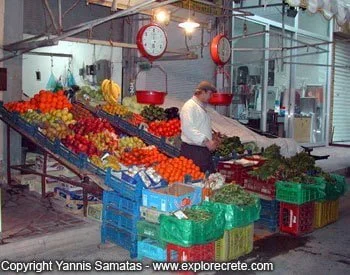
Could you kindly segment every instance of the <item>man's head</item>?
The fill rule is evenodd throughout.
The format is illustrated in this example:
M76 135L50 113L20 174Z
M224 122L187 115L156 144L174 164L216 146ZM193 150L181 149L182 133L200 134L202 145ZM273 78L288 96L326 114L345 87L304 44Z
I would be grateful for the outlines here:
M195 92L195 96L202 102L204 103L208 103L212 93L217 91L215 87L210 82L206 81L201 81L196 88Z

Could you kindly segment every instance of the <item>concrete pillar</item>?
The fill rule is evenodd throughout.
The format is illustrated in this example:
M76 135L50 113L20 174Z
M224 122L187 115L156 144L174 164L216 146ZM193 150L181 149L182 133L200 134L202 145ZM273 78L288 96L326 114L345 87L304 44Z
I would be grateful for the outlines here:
M6 0L1 2L5 2L4 17L4 27L3 44L9 44L23 39L23 0ZM22 96L22 56L19 56L12 59L5 61L3 65L7 68L8 79L7 91L3 95L4 102L20 100ZM11 130L11 142L10 146L11 150L11 164L19 164L21 160L21 136ZM6 159L7 151L6 137L5 139L3 135L4 145L4 160Z

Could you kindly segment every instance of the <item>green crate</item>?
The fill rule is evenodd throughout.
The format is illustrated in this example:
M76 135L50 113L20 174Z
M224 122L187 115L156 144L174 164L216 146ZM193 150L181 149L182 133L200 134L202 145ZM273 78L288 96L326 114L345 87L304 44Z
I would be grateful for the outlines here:
M228 261L229 255L229 244L230 246L229 239L230 231L226 230L225 230L222 238L216 241L215 242L215 260L218 262Z
M325 191L326 181L322 178L315 178L317 183L312 184L308 184L280 181L276 182L276 200L283 202L300 205L309 202L323 199L325 196Z
M260 212L261 208L260 199L257 197L255 197L255 203L251 205L243 206L239 206L231 204L226 204L215 202L208 202L206 201L202 204L211 208L216 209L224 212L225 216L225 223L224 230L230 230L234 228L246 226L260 219Z
M224 214L221 210L215 209L209 209L204 206L195 206L191 208L197 209L201 209L208 210L213 216L209 219L204 221L198 222L192 220L182 219L178 219L177 217L173 216L160 215L160 232L161 240L170 243L185 247L188 247L199 244L206 244L210 242L214 241L222 237L224 233L224 222L225 224Z
M142 220L137 222L137 233L139 238L137 239L141 240L145 238L149 238L154 240L157 241L158 245L163 248L167 247L166 246L166 242L163 242L160 238L160 225L158 224L152 223Z
M230 243L229 247L229 251L228 260L233 260L241 256L248 254L253 250L254 228L254 224L250 224L252 225L244 226L246 227L235 228L230 231L229 238Z

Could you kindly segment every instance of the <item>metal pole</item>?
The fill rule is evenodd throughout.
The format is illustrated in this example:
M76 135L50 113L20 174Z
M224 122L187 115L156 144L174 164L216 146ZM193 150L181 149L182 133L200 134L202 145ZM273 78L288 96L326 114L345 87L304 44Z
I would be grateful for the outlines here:
M10 185L12 184L11 173L11 154L10 137L10 127L11 126L7 125L6 130L7 133L6 137L7 145L6 143L7 149L7 184Z
M292 64L299 65L310 66L314 66L327 67L334 68L349 69L350 71L350 66L331 65L324 64L310 63L293 62L284 62L284 64Z
M260 125L262 131L265 132L267 131L267 105L268 85L268 76L269 62L270 61L266 60L269 56L269 50L270 38L269 33L267 32L265 36L265 50L264 54L265 58L264 65L264 79L262 89L262 102L261 111L262 109ZM270 29L269 25L266 25L266 29L267 31Z
M45 175L42 175L41 180L42 197L43 198L45 198L46 194L46 179ZM44 160L43 161L43 174L46 174L47 170L47 154L45 150L43 153Z
M62 27L62 4L61 0L58 0L58 14L59 12L58 16L59 24L59 29L58 33L61 34L63 28Z

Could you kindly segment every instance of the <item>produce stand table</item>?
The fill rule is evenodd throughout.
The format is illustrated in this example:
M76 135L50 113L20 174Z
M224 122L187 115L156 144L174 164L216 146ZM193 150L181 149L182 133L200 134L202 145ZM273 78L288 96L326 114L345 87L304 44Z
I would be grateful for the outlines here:
M46 178L50 178L83 188L83 202L84 216L87 216L88 196L88 192L97 195L102 194L102 188L104 179L98 177L83 169L80 169L75 165L57 155L35 139L33 136L19 126L8 116L8 112L4 108L1 102L0 111L0 118L6 125L7 156L6 160L7 162L7 181L10 186L12 184L11 173L11 169L27 173L41 176L41 182L42 198L46 198L46 185L45 187ZM29 140L41 149L43 153L43 171L39 172L29 167L32 165L11 165L11 148L10 143L11 139L10 130L11 128L17 132L23 137ZM64 177L59 177L47 174L47 156L49 155L58 162L77 175L82 181L76 181L68 179Z

